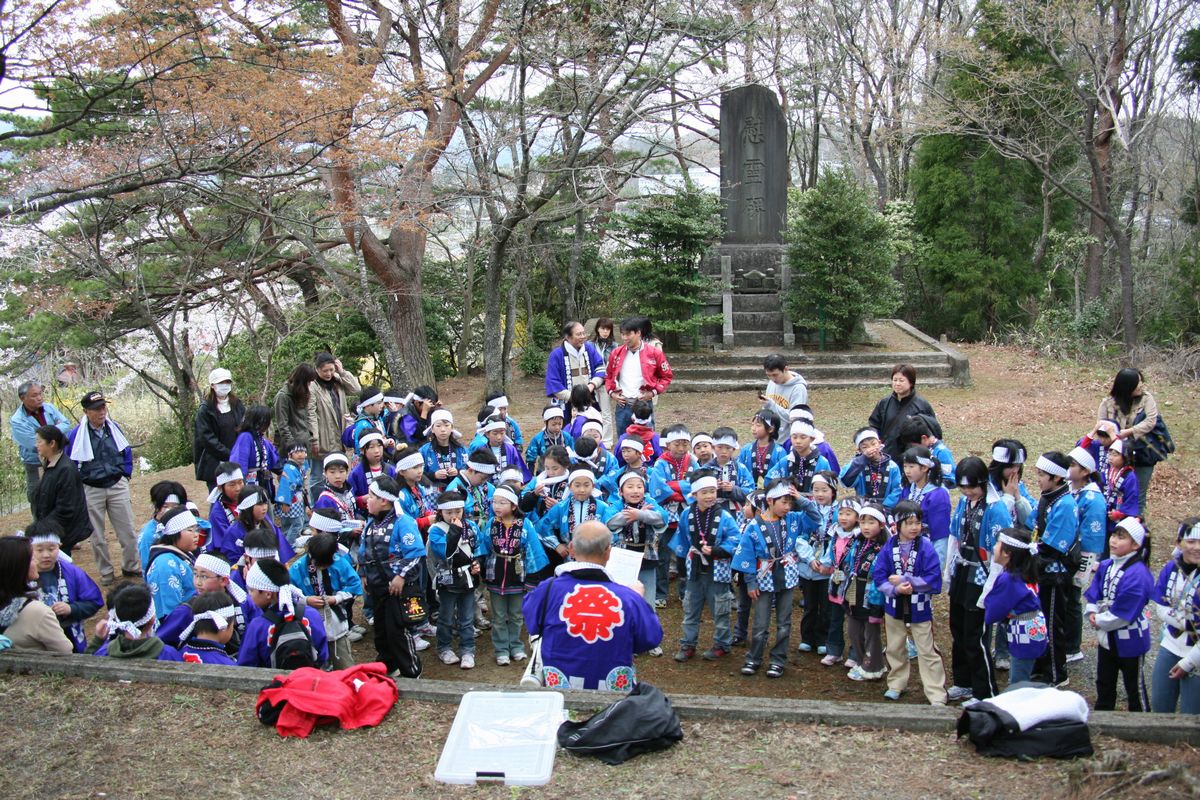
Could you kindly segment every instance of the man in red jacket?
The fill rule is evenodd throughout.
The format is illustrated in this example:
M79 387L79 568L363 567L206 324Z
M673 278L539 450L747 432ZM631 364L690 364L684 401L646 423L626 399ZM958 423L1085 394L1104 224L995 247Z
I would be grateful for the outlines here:
M664 353L656 347L643 343L643 335L649 321L642 317L628 317L621 324L622 345L615 348L610 357L606 372L605 385L615 405L616 436L620 437L632 420L632 404L640 399L653 403L656 397L665 391L674 375ZM653 427L652 415L648 424Z

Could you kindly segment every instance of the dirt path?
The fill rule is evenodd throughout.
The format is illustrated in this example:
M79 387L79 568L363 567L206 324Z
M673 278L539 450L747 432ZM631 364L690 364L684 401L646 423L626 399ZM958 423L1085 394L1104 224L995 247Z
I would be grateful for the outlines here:
M322 728L307 740L282 739L254 718L252 695L156 686L125 686L79 680L0 676L0 700L10 725L0 745L0 782L7 798L174 797L237 798L541 798L616 797L647 798L809 797L872 798L887 796L1018 798L1098 797L1124 776L1095 777L1123 761L1136 765L1134 776L1176 764L1185 777L1120 791L1119 798L1187 798L1185 782L1200 769L1200 756L1194 748L1140 745L1097 737L1097 761L1020 763L979 757L971 745L947 735L912 734L794 724L684 721L685 740L668 751L647 755L615 767L559 752L550 784L544 787L448 786L434 782L433 774L456 708L401 700L377 729L345 732Z

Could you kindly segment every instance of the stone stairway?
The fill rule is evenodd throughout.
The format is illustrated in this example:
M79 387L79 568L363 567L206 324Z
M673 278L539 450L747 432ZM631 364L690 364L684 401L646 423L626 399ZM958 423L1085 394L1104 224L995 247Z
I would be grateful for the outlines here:
M957 376L954 355L940 350L864 352L853 351L792 353L762 348L750 350L701 353L676 353L668 355L675 377L668 392L683 392L761 391L767 383L762 368L762 360L769 352L782 352L788 359L789 368L804 376L810 389L880 387L890 386L891 367L898 363L912 363L918 371L918 387L951 386L965 382Z
M782 341L784 330L784 315L781 298L775 293L738 293L732 295L732 312L734 328L734 347L769 347Z

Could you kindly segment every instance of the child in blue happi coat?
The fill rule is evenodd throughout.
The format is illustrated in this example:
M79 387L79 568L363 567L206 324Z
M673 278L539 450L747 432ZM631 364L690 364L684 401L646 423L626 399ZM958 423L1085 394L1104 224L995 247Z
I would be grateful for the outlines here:
M789 425L797 421L803 421L814 428L813 447L825 458L829 465L829 469L835 473L840 473L840 465L833 449L826 440L823 432L816 428L815 418L810 407L806 404L795 404L789 411L788 415ZM791 443L790 438L780 443L786 453L791 451Z
M993 443L991 451L991 460L987 467L991 484L997 492L1004 494L1012 500L1011 511L1015 525L1032 531L1036 522L1034 511L1037 504L1023 482L1023 470L1027 457L1025 446L1017 439L1000 439Z
M687 496L691 490L689 476L699 465L691 453L691 435L685 424L675 424L666 427L662 433L663 452L651 469L669 489L670 494L660 503L668 515L666 537L669 541L678 526L679 515L687 504ZM659 560L656 578L656 608L665 607L669 593L670 576L683 574L685 567L682 559L676 558L673 565L668 558ZM678 585L678 595L682 603L685 589L681 581Z
M538 524L537 529L539 538L545 547L550 569L567 560L568 546L576 527L586 521L597 520L606 524L611 516L611 511L607 503L600 499L596 490L594 474L586 468L578 466L569 473L567 482L569 494L547 511Z
M1087 620L1096 633L1099 645L1096 673L1096 710L1114 710L1118 673L1123 681L1130 711L1144 711L1150 707L1143 675L1143 660L1150 647L1150 625L1147 604L1154 593L1154 581L1146 564L1149 556L1149 544L1146 530L1136 517L1121 519L1109 539L1110 557L1101 563L1085 595Z
M458 492L448 491L439 496L437 502L437 519L428 529L427 560L429 573L438 591L439 611L437 626L437 645L440 659L446 665L459 664L463 670L475 667L475 589L480 571L479 563L475 560L479 554L479 535L477 527L465 515L465 497ZM456 634L459 640L460 653L455 653L452 643Z
M151 548L145 582L152 594L157 618L166 618L179 604L188 600L195 594L192 565L199 536L198 521L187 508L176 508L163 516L163 531L158 543Z
M304 442L294 441L288 444L286 458L283 466L275 498L275 506L280 528L288 544L293 544L303 530L309 508L308 489L309 475L307 446Z
M1003 625L1002 634L1008 642L1008 651L1011 655L1010 686L1030 680L1036 661L1046 650L1048 638L1047 624L1038 596L1036 548L1030 541L1030 532L1024 529L1010 527L999 530L994 547L989 579L980 600L984 607L986 625Z
M150 548L158 539L162 516L173 508L183 505L187 502L187 494L183 486L175 481L159 481L152 485L149 493L153 511L151 519L147 521L138 534L137 543L142 570L144 576L147 567Z
M213 592L198 596L191 602L192 618L190 623L181 633L181 658L186 663L237 666L236 661L226 652L235 632L235 617L237 608L232 597L224 592Z
M355 665L351 652L352 612L355 599L363 595L362 582L349 555L340 549L334 532L318 531L307 539L305 553L294 561L289 568L290 581L305 595L306 606L318 610L324 625L330 651L330 668L335 669L346 669ZM322 519L337 523L331 516Z
M1041 491L1035 517L1035 530L1040 562L1039 579L1039 595L1049 628L1049 648L1039 660L1034 672L1056 686L1067 681L1066 665L1068 592L1076 566L1071 563L1073 549L1079 537L1076 504L1068 483L1070 459L1059 451L1050 451L1039 457L1036 464L1038 486Z
M1075 501L1081 553L1080 563L1072 578L1072 585L1066 588L1065 627L1067 663L1082 660L1083 607L1081 600L1082 591L1090 584L1094 572L1106 548L1107 508L1102 485L1103 480L1095 471L1095 460L1086 448L1077 447L1069 453L1068 482L1071 494Z
M491 514L480 533L477 550L481 560L483 583L490 595L491 635L497 665L502 666L527 659L523 646L521 633L523 622L522 605L525 592L525 579L527 572L537 572L546 565L546 556L533 524L520 514L518 496L512 488L502 485L493 492Z
M562 406L547 406L542 413L544 428L533 436L524 455L525 463L531 474L538 472L542 469L542 460L546 451L552 447L559 447L572 448L574 444L574 437L563 430L564 420L564 412Z
M719 427L714 430L712 438L713 460L704 466L715 472L718 482L718 502L725 510L736 516L749 497L755 490L755 481L751 472L738 458L740 448L736 431L728 427Z
M677 662L685 662L694 655L699 639L699 627L703 610L707 605L713 618L715 643L701 656L710 662L729 654L732 647L732 633L730 620L733 598L731 590L733 556L740 542L741 535L732 515L719 506L717 480L711 472L705 471L695 474L690 484L689 503L679 517L678 527L671 541L672 550L685 562L685 578L684 615L680 648L674 657Z
M842 600L845 588L843 572L841 585L834 583L837 566L844 557L858 531L858 502L848 497L838 504L836 487L838 480L836 474L827 470L816 473L812 479L812 496L822 517L820 528L825 534L816 541L824 540L824 548L820 556L822 570L811 574L822 579L827 593L824 599L826 624L824 633L813 638L820 640L815 648L822 655L821 664L829 667L841 660L845 647L845 610ZM849 668L857 665L857 651L853 651L846 661ZM804 620L802 619L802 640L800 649L804 653ZM804 614L807 618L809 607L806 602ZM811 638L808 646L813 647Z
M618 463L624 465L615 470L608 470L602 478L597 477L597 486L604 497L612 497L618 495L618 483L621 476L632 471L643 475L647 483L647 494L661 504L671 496L672 490L662 478L660 473L656 472L645 458L644 440L634 434L626 433L621 438L622 457Z
M618 472L621 466L614 455L606 448L602 440L603 426L600 421L586 420L581 427L581 436L576 438L573 452L574 458L591 468L599 481L609 474Z
M876 502L891 510L900 499L902 487L901 470L887 453L877 432L871 428L861 428L856 433L854 439L857 454L843 469L839 476L842 484L848 488L853 488L863 502Z
M63 532L61 525L54 518L45 517L26 526L25 535L31 545L34 565L38 573L37 584L38 599L51 609L67 637L72 641L74 652L83 653L88 645L83 623L98 612L104 601L99 588L91 578L60 551Z
M484 450L490 452L496 460L498 468L493 478L493 485L499 473L511 466L521 469L524 479L528 480L532 475L515 445L507 441L508 424L504 418L492 413L490 408L486 407L480 412L479 431L483 438L483 442L477 446L474 440L469 450L469 457L475 453Z
M361 390L356 408L357 415L346 433L344 443L354 447L356 457L361 456L362 438L369 432L379 433L383 449L388 450L395 448L395 440L389 437L382 419L385 395L374 385L365 387Z
M756 488L762 488L770 479L769 474L786 457L783 449L776 443L779 433L780 419L771 411L758 411L751 420L750 429L753 440L740 449L738 460L750 473Z
M902 500L894 510L896 533L888 539L876 560L873 576L876 587L885 597L886 654L889 670L885 699L898 700L907 686L910 670L905 638L910 632L918 653L917 660L925 696L931 705L945 705L947 697L943 661L934 641L932 629L932 599L942 588L942 571L936 550L923 533L920 505Z
M523 452L525 445L524 438L520 427L517 422L509 413L510 405L508 398L501 392L492 392L485 395L485 404L490 410L490 414L498 417L506 423L506 438L519 453ZM468 448L473 450L476 444L474 440Z
M111 590L105 600L109 610L108 617L98 623L86 651L101 657L171 661L179 662L183 659L177 649L167 645L154 634L157 620L155 615L153 599L149 589L143 585L123 581Z
M931 481L942 485L949 490L956 485L956 466L951 450L934 432L938 429L928 416L919 413L906 418L901 424L899 436L900 445L904 450L916 446L926 447L930 452L931 458L937 462L938 469L932 473Z
M440 492L466 467L467 449L459 440L454 428L454 419L450 411L445 409L437 409L432 412L429 439L419 448L424 460L426 479L435 490Z
M754 620L751 644L741 671L743 675L754 675L762 664L772 609L776 612L776 638L769 654L768 677L777 678L783 675L788 656L794 591L800 582L800 563L806 563L814 570L820 568L816 553L808 542L807 535L821 523L821 514L812 500L804 497L786 480L775 480L766 487L761 510L757 509L743 530L732 560L732 569L744 575L748 596L753 603ZM802 512L792 511L794 501L800 505Z
M551 447L543 456L543 470L536 475L524 485L519 496L519 509L525 520L535 527L548 510L552 508L567 495L567 479L571 464L571 460L568 450L563 447Z
M812 489L812 478L816 473L831 470L830 462L815 448L816 429L806 421L798 420L791 423L789 439L790 447L785 458L768 472L768 480L783 477L789 477L802 493L810 493Z
M657 573L659 562L670 557L665 551L669 542L666 536L668 514L655 500L646 495L646 480L639 472L625 472L619 481L617 494L608 501L611 513L607 524L614 535L613 547L633 550L642 554L642 562L638 578L643 586L642 596L653 607L657 598ZM661 648L657 647L650 651L652 655L661 655Z

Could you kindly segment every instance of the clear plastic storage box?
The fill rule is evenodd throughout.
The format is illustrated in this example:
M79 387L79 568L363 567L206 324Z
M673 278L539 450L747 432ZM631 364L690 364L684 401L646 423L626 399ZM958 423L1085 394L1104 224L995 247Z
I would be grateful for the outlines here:
M469 692L463 696L435 772L435 779L440 782L455 784L473 784L479 782L501 782L508 785L545 785L551 777L557 746L556 732L564 719L562 694L553 691L515 692Z

